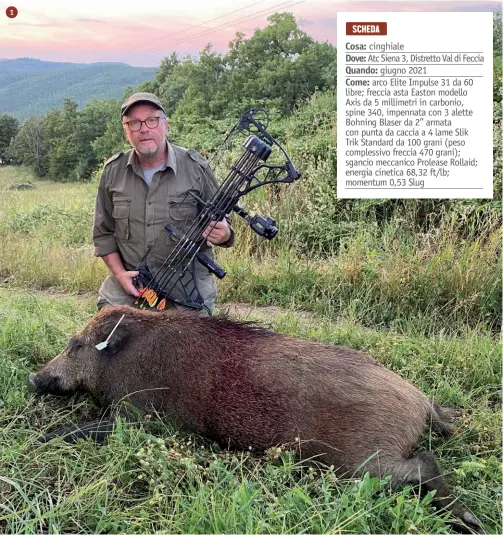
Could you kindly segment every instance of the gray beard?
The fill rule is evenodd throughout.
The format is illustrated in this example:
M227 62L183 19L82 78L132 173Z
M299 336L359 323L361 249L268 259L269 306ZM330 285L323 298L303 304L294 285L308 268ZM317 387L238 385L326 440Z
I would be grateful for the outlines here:
M137 149L138 153L140 153L142 156L149 157L157 155L159 152L160 148L156 147L155 149L147 149L141 150Z

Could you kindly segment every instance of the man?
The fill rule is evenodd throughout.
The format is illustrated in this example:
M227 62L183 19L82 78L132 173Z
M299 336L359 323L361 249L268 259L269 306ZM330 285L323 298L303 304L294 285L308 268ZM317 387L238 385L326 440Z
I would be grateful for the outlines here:
M189 192L206 201L212 197L218 186L215 178L206 160L192 148L188 150L170 143L167 139L168 123L165 112L159 100L154 94L143 92L134 94L123 103L121 110L123 128L127 139L133 148L127 152L114 155L106 162L100 181L96 202L93 231L93 238L96 256L102 257L110 272L100 288L96 307L111 306L134 303L139 294L133 282L138 273L135 268L141 263L148 251L147 263L151 272L155 275L177 243L177 239L192 225L201 209L196 199ZM224 220L209 225L203 234L206 240L201 251L213 260L212 244L227 247L234 243L234 232L228 221ZM216 294L216 283L206 267L195 261L195 278L199 292L204 300L203 313L212 314ZM168 300L167 307L185 308ZM183 294L178 287L175 298L183 300ZM174 235L165 230L167 222L175 231Z

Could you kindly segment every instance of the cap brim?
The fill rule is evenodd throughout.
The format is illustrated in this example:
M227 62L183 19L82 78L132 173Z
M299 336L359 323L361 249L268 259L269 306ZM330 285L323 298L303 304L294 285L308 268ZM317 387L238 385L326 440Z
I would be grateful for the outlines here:
M143 103L147 103L152 105L159 109L165 113L164 109L159 105L149 100L137 100L129 105L121 111L121 116L124 116L130 108L138 104Z

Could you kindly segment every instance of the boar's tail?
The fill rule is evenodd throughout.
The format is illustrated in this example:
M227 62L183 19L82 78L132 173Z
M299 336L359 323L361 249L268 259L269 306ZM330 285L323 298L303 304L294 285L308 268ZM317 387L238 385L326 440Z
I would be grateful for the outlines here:
M460 418L462 414L462 410L441 406L431 399L431 410L430 414L431 418L431 425L436 432L444 436L448 436L452 435L454 429L452 424L455 420Z

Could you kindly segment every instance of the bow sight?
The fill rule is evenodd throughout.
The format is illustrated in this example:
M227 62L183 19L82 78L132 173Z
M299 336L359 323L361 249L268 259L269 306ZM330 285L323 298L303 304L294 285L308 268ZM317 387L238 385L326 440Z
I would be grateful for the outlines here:
M200 213L183 236L178 236L170 224L165 226L166 235L170 235L177 243L154 277L147 264L148 254L137 267L139 274L134 280L140 294L137 305L161 310L165 308L167 299L191 308L200 309L204 307L203 300L198 290L194 270L195 259L204 266L213 274L220 279L226 275L225 271L206 255L199 250L204 242L203 232L212 221L221 221L227 215L234 212L246 220L254 232L269 240L275 237L278 232L275 221L270 217L252 216L237 204L240 198L257 188L268 184L289 183L300 178L301 172L296 169L285 150L267 131L269 120L267 112L261 108L254 108L246 112L227 137L226 142L232 134L241 133L249 134L243 145L244 150L231 167L227 177L210 200L206 201L189 191L200 207ZM284 157L284 162L277 164L266 163L276 146ZM259 118L265 117L265 124Z

